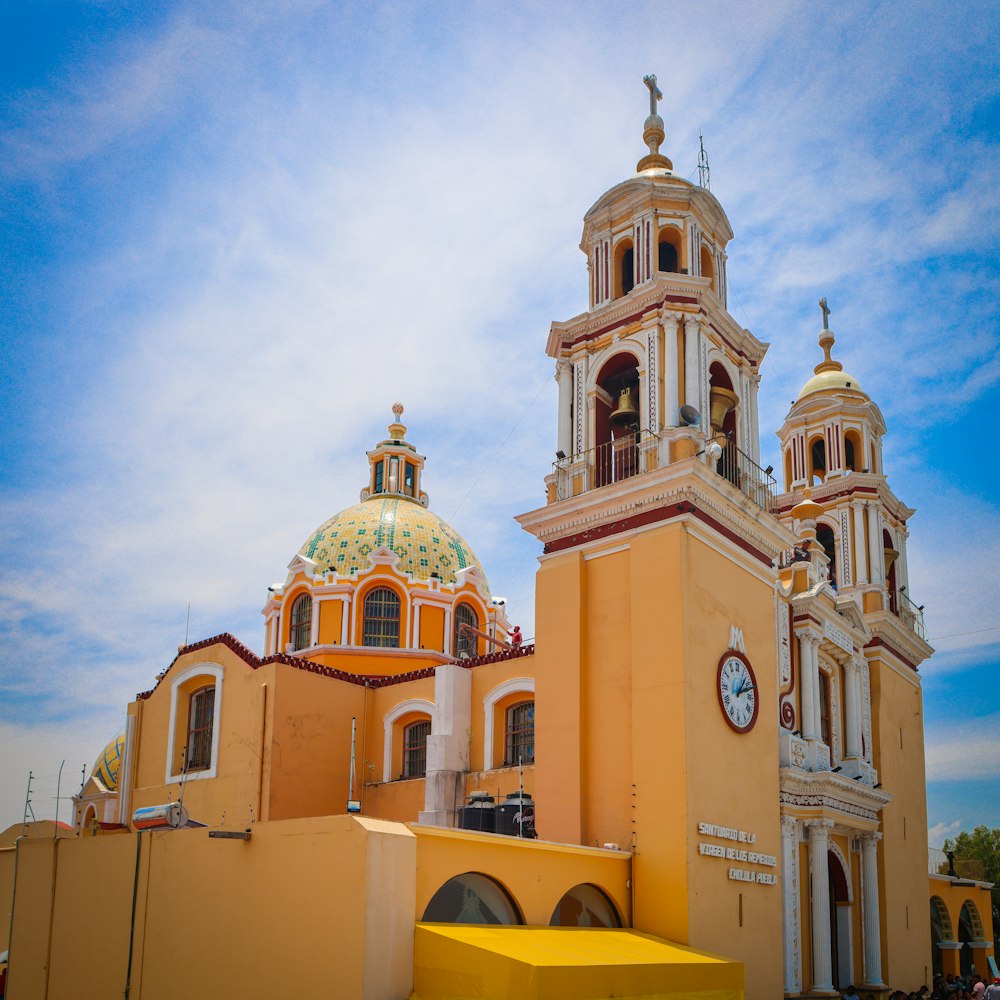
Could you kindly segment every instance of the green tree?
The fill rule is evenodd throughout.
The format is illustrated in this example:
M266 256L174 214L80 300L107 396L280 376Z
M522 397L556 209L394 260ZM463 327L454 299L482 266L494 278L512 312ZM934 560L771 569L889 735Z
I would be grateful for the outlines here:
M954 838L946 839L943 850L954 852L956 872L961 876L975 878L1000 885L1000 829L979 825L970 832L961 832ZM1000 952L1000 888L993 888L991 895L995 953Z

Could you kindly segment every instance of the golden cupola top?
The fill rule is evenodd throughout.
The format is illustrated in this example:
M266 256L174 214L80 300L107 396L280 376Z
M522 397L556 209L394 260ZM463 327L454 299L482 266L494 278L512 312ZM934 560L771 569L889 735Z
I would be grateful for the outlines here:
M842 363L831 358L831 354L835 341L835 336L829 325L829 316L831 311L828 306L827 301L824 297L819 303L823 316L823 326L818 339L819 345L824 352L824 359L814 367L814 375L805 384L799 394L798 399L825 390L850 390L863 394L864 392L856 378L844 371Z

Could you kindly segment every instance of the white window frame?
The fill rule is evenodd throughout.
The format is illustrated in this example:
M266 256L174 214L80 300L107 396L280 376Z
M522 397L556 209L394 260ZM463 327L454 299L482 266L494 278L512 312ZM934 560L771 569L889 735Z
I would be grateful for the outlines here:
M224 668L220 665L206 662L191 665L176 676L171 683L171 697L168 736L165 783L170 784L179 783L184 780L189 781L215 778L217 774ZM211 764L209 768L191 772L174 774L171 767L175 756L175 737L181 687L195 677L211 678L215 688L211 758ZM189 698L184 698L183 711L188 711Z
M383 777L383 782L390 782L392 778L393 731L396 722L403 716L412 712L417 712L429 716L431 723L431 736L438 731L435 703L422 699L410 699L395 706L384 718Z
M495 769L494 758L494 741L493 737L496 705L509 695L519 693L535 695L535 679L528 677L510 679L502 683L489 692L484 700L484 744L483 767L484 771Z

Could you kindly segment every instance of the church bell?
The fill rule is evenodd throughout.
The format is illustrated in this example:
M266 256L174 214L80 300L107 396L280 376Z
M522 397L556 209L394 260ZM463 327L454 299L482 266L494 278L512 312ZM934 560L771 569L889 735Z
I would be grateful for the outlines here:
M632 398L632 391L630 387L625 387L621 391L617 405L610 415L610 421L614 426L624 427L637 423L639 418L639 412Z
M722 432L725 419L729 412L735 408L739 400L735 392L729 389L713 386L710 391L710 419L712 429L717 432Z

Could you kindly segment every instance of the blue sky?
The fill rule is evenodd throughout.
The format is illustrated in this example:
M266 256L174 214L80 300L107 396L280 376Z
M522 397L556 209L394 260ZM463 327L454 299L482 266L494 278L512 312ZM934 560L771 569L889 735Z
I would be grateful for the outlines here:
M728 254L732 314L772 346L765 362L760 421L766 459L778 466L774 431L817 359L818 297L829 298L839 357L884 410L889 427L885 456L891 487L911 507L910 577L938 653L924 671L930 823L934 837L983 822L1000 827L1000 622L997 464L982 437L1000 409L998 326L997 8L989 3L771 4L199 4L183 3L22 3L0 9L0 301L2 423L0 438L0 747L0 828L20 818L27 770L36 772L35 815L52 815L59 761L71 786L122 722L126 701L149 686L183 640L189 601L192 640L228 629L259 650L265 592L315 525L355 500L365 475L364 451L382 435L392 401L403 400L411 438L428 458L425 482L433 508L470 539L517 621L531 634L535 544L510 518L539 504L555 440L555 382L543 349L549 324L585 309L586 269L578 244L584 211L635 167L648 100L641 76L655 71L665 96L666 149L679 172L694 178L700 128L712 165L712 186L737 232Z

